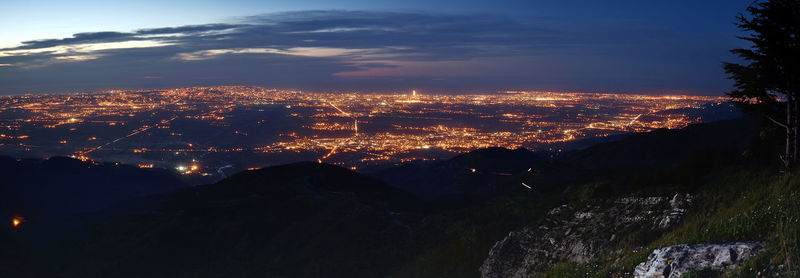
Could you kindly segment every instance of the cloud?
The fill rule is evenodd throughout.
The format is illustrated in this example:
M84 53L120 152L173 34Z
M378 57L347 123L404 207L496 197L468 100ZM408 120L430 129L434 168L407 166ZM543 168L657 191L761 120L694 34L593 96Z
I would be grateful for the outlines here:
M226 30L230 30L243 26L235 24L207 24L205 25L197 25L161 28L143 29L128 33L122 32L100 32L78 33L68 38L35 40L22 42L21 46L15 47L9 49L36 49L62 45L82 44L93 43L103 43L146 39L152 37L156 37L169 38L170 35L210 34L216 32L223 32Z
M516 18L491 14L445 14L418 12L326 11L300 11L269 14L239 18L239 22L146 29L124 32L78 33L69 38L28 41L17 47L0 49L0 94L36 91L126 87L175 86L209 84L241 84L310 88L378 86L397 86L405 84L421 84L428 86L504 87L547 86L569 83L586 86L605 83L627 80L634 86L662 86L667 78L681 78L697 74L697 67L687 73L669 70L664 78L653 81L653 74L664 73L651 64L682 69L684 64L677 63L671 48L686 47L674 33L629 22L599 22L590 26L558 25L544 20ZM690 54L700 56L694 49L688 49ZM143 80L142 76L159 76Z
M133 40L129 41L109 42L88 43L57 45L39 48L23 48L0 50L0 57L19 56L25 56L39 54L64 55L71 55L77 53L91 53L105 50L122 49L141 48L158 47L171 45L174 43L152 40Z
M235 54L276 54L297 56L318 57L347 57L345 56L356 57L374 54L381 51L373 49L350 49L340 48L318 47L293 47L284 50L273 48L247 48L221 49L201 50L188 53L179 53L177 56L178 59L186 61L195 61L219 58L219 56Z
M552 42L557 33L534 27L504 17L491 15L446 15L421 13L360 12L341 11L308 11L282 13L245 17L242 24L215 24L138 30L130 33L114 32L80 33L70 38L28 41L19 47L0 49L0 57L44 55L72 55L76 53L100 53L105 50L148 47L181 46L175 50L185 50L174 54L187 60L209 59L227 54L276 54L317 57L339 56L353 59L355 53L362 59L394 57L403 60L461 60L481 56L507 56L531 51L539 44Z

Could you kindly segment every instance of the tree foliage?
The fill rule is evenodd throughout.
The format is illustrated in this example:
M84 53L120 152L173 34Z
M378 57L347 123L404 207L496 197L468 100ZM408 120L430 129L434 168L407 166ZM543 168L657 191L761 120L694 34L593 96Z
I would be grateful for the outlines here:
M730 51L741 58L746 64L724 63L724 68L734 82L735 89L727 94L733 100L746 105L754 111L763 115L786 130L786 152L781 158L787 168L792 168L798 159L798 131L800 124L798 117L800 113L800 99L798 95L800 88L800 0L771 0L767 1L755 1L747 10L749 16L739 14L737 26L748 34L739 38L751 43L751 48L734 49Z

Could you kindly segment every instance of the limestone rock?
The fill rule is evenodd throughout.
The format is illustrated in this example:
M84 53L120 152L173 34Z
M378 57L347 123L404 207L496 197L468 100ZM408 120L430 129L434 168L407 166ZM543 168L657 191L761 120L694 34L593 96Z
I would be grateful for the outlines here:
M654 250L647 260L636 267L634 273L634 277L641 278L677 278L690 271L697 270L710 269L720 271L733 269L742 263L741 262L757 254L762 251L764 247L762 243L754 242L749 243L737 242L738 243L717 244L679 245L671 246Z
M582 263L599 254L611 250L623 235L643 229L647 232L660 232L679 223L693 200L690 194L677 194L671 197L630 197L608 200L592 200L578 204L566 204L550 210L544 220L538 227L530 226L518 231L511 231L507 237L495 243L480 269L482 277L527 277L546 270L559 262L571 262Z

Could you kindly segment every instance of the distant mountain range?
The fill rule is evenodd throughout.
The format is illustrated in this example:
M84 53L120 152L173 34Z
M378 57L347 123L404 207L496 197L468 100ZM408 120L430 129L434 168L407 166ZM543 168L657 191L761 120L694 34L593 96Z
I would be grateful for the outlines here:
M55 157L48 159L24 159L18 160L7 157L0 157L0 175L2 179L0 186L0 210L5 217L15 213L27 216L32 219L55 218L98 210L119 202L174 190L186 185L174 172L161 169L143 169L133 166L114 163L89 163L74 159L62 157Z

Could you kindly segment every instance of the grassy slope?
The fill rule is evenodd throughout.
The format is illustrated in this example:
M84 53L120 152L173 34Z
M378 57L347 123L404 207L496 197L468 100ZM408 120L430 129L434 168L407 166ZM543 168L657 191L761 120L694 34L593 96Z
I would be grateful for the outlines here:
M543 276L548 277L599 277L630 276L635 266L646 259L653 249L669 245L740 241L766 241L766 251L759 256L746 262L744 266L736 270L723 275L733 277L755 277L759 274L769 277L776 275L783 277L795 277L800 275L800 202L800 178L797 173L788 179L771 176L773 172L746 170L734 168L712 174L707 184L697 191L698 202L681 226L649 242L634 242L629 246L625 246L622 254L608 254L588 263L582 264L567 263L556 266ZM714 276L719 274L707 271L702 271L689 276L701 277Z
M478 268L486 257L494 243L506 236L509 231L520 229L526 225L538 222L546 212L555 203L532 194L522 194L514 196L503 196L476 206L441 213L427 217L415 226L415 241L417 245L411 248L418 251L417 255L409 261L401 263L391 271L391 277L474 277L478 275Z
M391 273L393 277L479 277L478 269L493 245L513 231L529 225L537 226L549 209L565 203L618 197L633 194L652 196L671 196L678 192L694 192L699 188L711 188L706 185L718 179L713 173L725 176L721 169L735 165L738 169L765 168L758 163L762 158L752 153L770 152L762 146L750 146L745 153L735 147L750 143L747 134L757 133L757 129L751 124L741 121L727 121L695 126L684 130L660 130L656 132L636 135L619 142L601 145L567 155L565 160L556 161L552 167L546 162L534 168L543 168L543 177L528 183L537 184L544 190L536 192L526 191L499 197L486 202L455 210L446 211L426 217L421 223L414 225L416 246L411 248L418 252L411 261L399 263ZM628 250L647 244L659 235L635 233L625 240ZM628 266L637 264L648 254L643 251L628 264L617 263L615 268L603 271L599 277L606 277L610 271L619 272L634 269ZM553 270L556 278L567 274L558 269L582 269L571 276L584 277L583 266L565 265ZM739 191L744 190L719 186L719 190ZM729 205L735 200L727 200L721 204ZM611 267L612 263L605 262L601 265ZM715 199L719 194L707 194ZM616 259L619 254L608 257Z
M639 173L632 184L610 194L598 196L595 185L578 186L574 189L565 191L562 198L574 200L586 195L593 197L609 197L624 194L649 195L666 195L678 192L689 192L695 195L694 207L690 210L681 225L663 234L646 236L631 235L620 248L622 252L603 255L585 264L562 263L541 276L548 277L630 277L636 265L644 261L654 249L671 245L727 242L734 241L762 241L766 243L766 252L756 258L750 260L740 269L723 274L732 277L756 277L760 271L762 276L800 277L800 222L800 171L788 178L777 174L775 162L780 144L774 131L768 129L763 131L743 151L736 153L724 150L702 149L694 151L669 171ZM701 271L688 276L699 277L714 277L720 274L708 271ZM620 187L612 182L607 187Z

